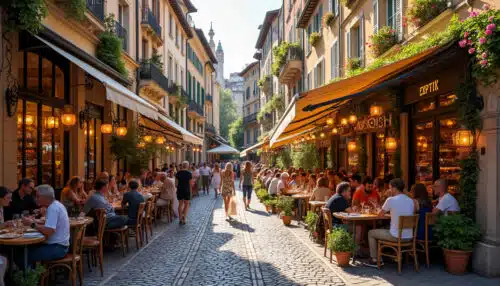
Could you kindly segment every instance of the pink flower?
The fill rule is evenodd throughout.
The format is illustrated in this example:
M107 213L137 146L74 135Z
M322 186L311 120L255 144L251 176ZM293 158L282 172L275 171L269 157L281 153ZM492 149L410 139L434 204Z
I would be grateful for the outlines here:
M486 52L483 52L481 56L483 59L486 59L488 55L487 54Z
M469 17L475 17L479 14L477 12L473 11L471 12L469 12Z
M488 18L489 22L493 22L494 18L494 16L491 16Z
M432 9L436 9L438 7L434 4L430 7L432 7Z
M484 59L480 61L480 63L482 66L486 66L488 64L488 60Z
M493 23L489 24L488 24L486 28L487 30L491 30L494 31L496 27L497 26Z
M471 46L473 44L472 40L467 40L467 45Z
M464 38L467 38L469 34L466 30L466 32L464 32Z
M474 54L475 50L475 48L469 48L468 53L470 54Z
M479 39L479 43L481 44L485 44L486 42L486 38L482 37Z
M465 48L466 44L466 40L465 39L460 41L459 40L459 45L461 48Z
M484 10L489 10L489 8L490 8L488 4L484 4L482 8Z
M484 32L487 33L485 34L489 36L493 34L493 31L488 29Z

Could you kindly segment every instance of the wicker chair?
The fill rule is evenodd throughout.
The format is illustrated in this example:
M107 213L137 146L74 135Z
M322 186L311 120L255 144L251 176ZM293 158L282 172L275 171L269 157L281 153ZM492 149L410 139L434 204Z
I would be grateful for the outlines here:
M326 256L328 243L328 237L332 230L332 216L331 212L329 208L322 208L321 210L323 214L324 225L325 233L324 252L324 256ZM333 255L331 249L330 251L330 263L332 263L332 257Z
M43 285L48 285L47 279L52 271L57 268L65 268L69 270L70 276L69 274L73 286L76 286L76 276L78 272L80 285L83 285L83 264L82 257L83 243L83 239L85 232L86 224L80 224L71 228L72 234L71 252L67 254L61 259L50 261L44 261L43 263L46 270L42 275L41 280Z

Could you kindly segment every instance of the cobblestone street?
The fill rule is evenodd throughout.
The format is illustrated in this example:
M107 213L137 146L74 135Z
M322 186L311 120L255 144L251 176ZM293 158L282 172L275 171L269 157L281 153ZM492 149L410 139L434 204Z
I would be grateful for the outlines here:
M449 275L439 266L434 266L429 269L422 268L420 273L415 272L412 265L405 266L402 275L397 275L393 265L389 265L381 271L361 266L342 269L333 264L323 257L323 248L311 242L308 238L308 232L294 222L291 227L284 227L276 216L269 216L261 204L253 200L251 211L244 211L240 192L238 192L239 211L232 223L225 221L222 199L214 200L213 193L209 196L203 195L193 200L187 225L181 226L176 223L168 224L160 223L151 242L138 252L131 240L131 250L125 258L121 257L121 252L105 253L105 274L103 278L95 270L91 273L86 270L85 285L257 285L438 285L499 285L500 280L490 280L471 274L462 277Z

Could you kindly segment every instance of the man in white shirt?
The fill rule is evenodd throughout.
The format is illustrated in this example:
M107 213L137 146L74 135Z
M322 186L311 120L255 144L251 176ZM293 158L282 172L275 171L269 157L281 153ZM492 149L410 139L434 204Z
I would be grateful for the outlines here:
M276 196L278 193L278 186L281 181L280 176L281 176L280 173L277 173L274 178L273 178L269 184L268 193L269 195Z
M55 199L54 189L49 185L41 185L36 187L37 195L37 202L40 207L47 207L46 216L46 220L44 224L37 223L31 218L24 218L23 221L25 225L29 225L45 236L46 240L45 244L37 245L30 249L28 253L28 264L32 266L34 262L55 260L63 258L68 253L70 234L70 227L69 220L66 208L61 203Z
M377 240L384 240L397 242L399 231L399 216L407 216L414 215L414 201L404 193L404 182L398 178L390 181L389 186L389 190L396 195L387 199L382 208L379 214L381 216L390 211L391 218L390 229L373 229L368 232L369 245L371 258L367 266L377 267L377 246L378 248ZM402 240L408 240L412 238L413 234L411 229L403 229L401 236Z
M448 193L448 184L446 179L439 179L435 181L432 187L435 195L439 196L439 201L437 205L433 210L433 213L436 214L444 213L446 215L450 212L460 212L460 208L458 203L456 199L452 195Z
M209 193L210 172L211 172L210 168L208 167L206 163L203 163L203 166L199 169L200 175L202 179L202 187L203 191L207 194Z
M277 186L277 190L278 194L282 194L285 190L288 184L289 177L290 177L288 173L287 172L283 172L280 176L280 180Z

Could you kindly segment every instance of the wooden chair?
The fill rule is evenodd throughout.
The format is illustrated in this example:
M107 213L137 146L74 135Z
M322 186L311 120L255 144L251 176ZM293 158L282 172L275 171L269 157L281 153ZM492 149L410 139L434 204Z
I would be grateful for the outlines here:
M139 248L143 246L144 228L144 219L145 215L144 213L146 206L146 202L145 204L144 202L139 204L138 212L137 214L135 228L133 231L135 235L136 245L136 246L139 251Z
M429 228L434 225L435 225L439 216L439 215L428 212L430 213L426 213L425 222L425 233L424 240L418 240L417 238L417 252L420 252L425 253L426 259L426 267L428 268L430 267L429 250L429 249L433 247L435 248L438 246L434 245L433 240L429 240Z
M97 264L96 261L98 257L101 274L101 277L103 277L103 239L106 222L106 215L104 209L95 209L95 220L94 222L96 226L97 231L96 236L84 237L83 240L83 249L88 252L87 260L89 269L91 270L90 260L92 259L94 266Z
M76 286L76 276L78 272L80 285L83 285L83 264L82 257L83 243L83 239L85 232L86 224L82 224L72 227L71 230L72 234L71 239L72 240L71 247L71 252L65 255L62 259L50 261L44 261L43 263L46 270L42 275L41 282L42 280L42 285L48 285L48 281L46 281L50 274L53 269L60 268L65 268L69 270L69 275L73 286Z
M399 218L398 237L396 242L383 240L378 240L378 248L377 263L379 270L381 265L381 257L384 256L390 257L396 259L398 264L398 274L401 273L402 256L404 252L411 255L414 257L415 269L418 273L419 270L418 261L416 253L416 236L418 227L418 223L419 215L413 215L411 216L400 216ZM401 238L403 229L412 229L413 233L413 238L410 240L404 240ZM386 248L393 250L396 254L394 255L381 252Z
M149 243L148 234L148 229L152 239L153 235L153 229L154 215L154 211L156 203L156 198L154 195L148 202L146 207L146 211L144 219L144 226L146 238L146 243Z
M322 208L321 210L323 214L324 225L325 233L324 253L325 258L326 256L328 243L328 239L329 235L332 231L332 216L331 212L329 208ZM332 263L332 252L330 249L330 263Z
M125 258L125 253L129 251L128 237L129 229L127 225L124 226L119 228L113 229L105 229L105 233L113 234L117 234L119 236L120 240L120 245L122 249L122 254Z
M155 212L155 217L158 219L155 219L155 223L156 225L157 221L162 219L164 214L165 215L167 216L167 221L168 223L172 222L173 218L173 206L172 208L173 203L172 200L167 200L167 205L161 206L159 206L156 204L154 212Z

